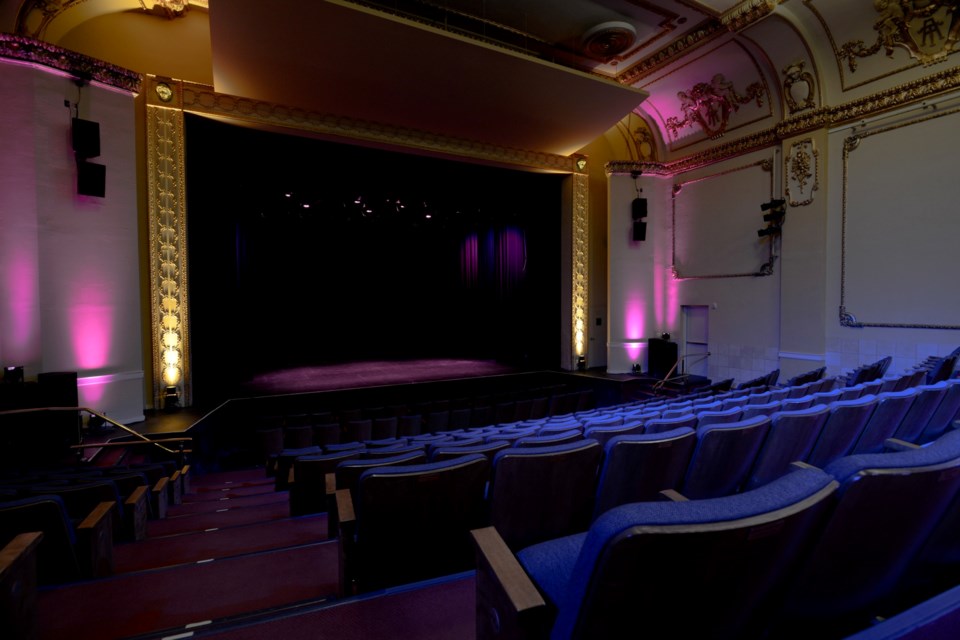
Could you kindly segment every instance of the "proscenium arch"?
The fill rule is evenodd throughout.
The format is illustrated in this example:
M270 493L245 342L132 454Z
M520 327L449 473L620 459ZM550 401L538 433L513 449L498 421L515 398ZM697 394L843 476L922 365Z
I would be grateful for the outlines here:
M155 406L161 406L166 399L176 397L182 407L192 403L192 389L188 292L186 187L184 177L184 113L190 113L275 130L279 129L348 142L363 142L400 150L415 151L521 169L569 174L572 188L564 190L564 209L569 211L570 234L568 268L563 271L570 290L570 308L564 323L561 367L573 369L586 355L585 331L589 300L587 247L589 230L588 187L585 160L582 156L563 156L484 145L417 131L392 129L340 117L334 118L290 107L219 94L208 86L147 75L142 87L146 97L147 212L149 244L153 394Z

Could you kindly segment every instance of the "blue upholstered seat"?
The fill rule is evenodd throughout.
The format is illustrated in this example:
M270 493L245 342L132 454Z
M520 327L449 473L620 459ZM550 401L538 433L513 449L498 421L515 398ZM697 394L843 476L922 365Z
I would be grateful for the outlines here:
M789 472L791 462L806 460L814 446L829 414L828 408L823 405L816 405L805 410L776 412L772 415L770 429L755 460L744 488L753 489Z
M918 396L919 390L915 387L898 391L881 392L877 397L877 406L866 423L860 435L851 452L853 454L882 452L886 440L894 435L905 416Z
M682 491L687 498L696 499L725 496L738 492L746 480L769 429L771 419L766 416L756 416L750 419L726 424L715 424L697 430L697 444L689 464Z
M677 489L681 486L696 440L695 431L687 426L670 431L656 434L622 435L614 437L606 443L598 483L594 514L594 518L616 506L632 502L656 500L660 491L668 489Z
M956 640L960 626L960 586L956 586L893 616L849 636L844 640Z
M491 521L511 548L518 549L533 543L588 529L592 512L602 448L596 440L582 439L574 442L546 447L512 448L501 450L494 456L492 476L488 493Z
M647 629L654 637L667 631L674 638L749 638L757 635L783 586L795 571L808 538L822 521L825 499L836 489L836 481L820 470L809 468L798 470L756 490L732 496L698 501L633 503L617 507L601 515L586 533L552 540L523 549L516 555L521 565L556 613L548 632L552 639L642 637ZM484 610L488 577L483 570L479 575L480 610Z
M781 620L772 638L824 637L823 630L828 628L834 638L864 627L874 616L886 614L887 600L895 594L899 580L960 488L960 430L947 434L928 446L892 453L865 454L843 457L824 469L841 483L837 496L837 503L791 591Z
M831 462L848 454L860 436L864 426L877 405L875 396L871 394L862 396L854 400L845 400L837 401L829 405L830 413L813 450L807 460L812 465L823 468Z

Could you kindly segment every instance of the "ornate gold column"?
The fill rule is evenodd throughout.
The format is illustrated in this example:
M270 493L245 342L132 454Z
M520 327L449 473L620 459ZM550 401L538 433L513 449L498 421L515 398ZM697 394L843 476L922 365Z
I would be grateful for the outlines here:
M145 83L146 99L146 130L150 284L150 296L154 403L155 407L189 406L192 400L187 293L187 246L184 168L184 118L182 106L182 88L178 83L148 76Z
M589 307L589 192L589 177L584 171L586 165L578 161L577 166L578 171L573 174L572 250L571 258L572 290L571 308L572 318L572 346L574 357L574 366L579 369L586 366Z

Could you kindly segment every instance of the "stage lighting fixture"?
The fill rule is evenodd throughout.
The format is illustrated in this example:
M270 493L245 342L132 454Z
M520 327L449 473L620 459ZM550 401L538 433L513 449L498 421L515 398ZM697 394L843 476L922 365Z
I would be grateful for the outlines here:
M778 235L780 232L780 228L772 226L763 229L759 229L757 233L759 237L770 236Z
M774 199L766 203L761 204L761 210L766 211L772 209L783 208L785 204L785 199Z
M5 366L3 373L3 382L9 384L18 384L24 382L24 370L23 366Z

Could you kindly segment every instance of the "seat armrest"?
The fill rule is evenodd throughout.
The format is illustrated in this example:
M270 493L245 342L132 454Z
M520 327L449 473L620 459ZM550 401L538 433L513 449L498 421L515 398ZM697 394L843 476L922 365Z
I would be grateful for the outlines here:
M794 461L790 463L791 469L818 469L818 467L802 461Z
M529 640L548 637L552 616L543 597L522 567L516 557L493 526L470 531L477 550L476 640Z
M354 534L356 521L354 507L349 490L343 489L335 492L335 501L336 507L334 511L337 515L337 536L339 540L339 587L338 596L343 597L355 594L355 573L353 569L355 550Z
M113 519L116 503L112 502L100 502L77 527L77 554L82 570L87 577L100 577L112 575L114 571L113 550Z
M159 479L151 490L150 500L151 516L154 519L164 519L166 516L167 507L169 503L169 496L167 486L170 478L164 477Z
M4 628L4 637L19 638L31 639L38 637L37 626L38 617L37 608L37 549L44 534L38 532L17 534L4 548L0 549L0 628Z
M667 490L662 490L658 493L662 497L661 501L683 502L689 500L687 497L675 490L671 489L665 489Z
M326 507L328 528L328 539L333 539L339 535L339 530L337 513L336 484L336 478L334 473L327 473L324 478L325 484L325 495L324 499Z
M126 539L137 541L145 539L147 534L148 505L147 486L143 485L136 487L136 488L124 502L124 518L123 529Z
M920 445L919 445L895 438L889 438L884 441L884 447L887 451L896 452L902 452L920 448Z

